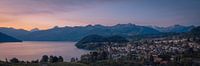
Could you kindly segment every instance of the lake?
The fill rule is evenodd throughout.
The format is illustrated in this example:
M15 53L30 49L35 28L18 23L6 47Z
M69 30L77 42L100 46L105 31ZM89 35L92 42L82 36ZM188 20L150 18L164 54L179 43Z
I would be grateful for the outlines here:
M70 61L71 58L74 57L80 58L81 55L84 54L88 53L89 51L76 48L75 43L77 42L46 42L46 41L44 42L40 41L42 42L36 41L25 41L23 42L14 42L4 43L0 43L0 60L5 60L5 58L10 59L14 57L18 58L20 60L28 61L35 60L39 59L40 60L43 55L50 55L61 56L63 57L65 61Z

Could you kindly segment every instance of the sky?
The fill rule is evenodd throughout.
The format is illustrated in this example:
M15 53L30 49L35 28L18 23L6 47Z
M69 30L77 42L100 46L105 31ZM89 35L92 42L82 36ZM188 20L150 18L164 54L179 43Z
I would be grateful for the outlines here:
M199 26L200 24L200 0L1 0L0 5L0 27L13 27L19 29L24 29L29 30L34 28L45 29L51 28L55 26L82 26L90 24L100 24L110 26L110 25L121 24L131 23L139 25L156 26L168 26L177 24L184 25L192 25Z

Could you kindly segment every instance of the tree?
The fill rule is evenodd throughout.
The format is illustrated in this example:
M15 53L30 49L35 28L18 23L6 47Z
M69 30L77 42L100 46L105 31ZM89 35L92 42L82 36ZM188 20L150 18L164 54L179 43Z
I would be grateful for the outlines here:
M49 57L47 55L43 55L41 61L39 62L48 62Z
M58 61L59 62L63 62L64 60L62 56L59 56Z
M54 63L58 62L58 58L59 57L55 56L53 58L53 63Z
M96 61L97 60L98 52L91 52L92 61Z
M49 58L49 62L52 63L53 63L53 58L52 54Z
M39 62L38 58L37 60L32 60L31 63L39 63Z
M71 62L76 62L76 60L73 56L73 58L71 58Z
M19 63L19 60L17 58L13 58L9 61L12 63Z

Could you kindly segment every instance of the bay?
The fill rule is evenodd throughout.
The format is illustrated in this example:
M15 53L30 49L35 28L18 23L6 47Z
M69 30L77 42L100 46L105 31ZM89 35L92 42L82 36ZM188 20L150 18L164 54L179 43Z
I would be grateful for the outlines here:
M73 57L81 58L79 57L83 54L89 53L89 51L88 50L84 50L76 48L75 43L77 42L60 42L44 41L25 41L23 42L12 42L4 43L0 43L0 60L10 59L14 57L18 58L20 60L28 61L35 60L39 59L40 60L43 55L47 55L62 56L64 59L64 61L71 61L69 60Z

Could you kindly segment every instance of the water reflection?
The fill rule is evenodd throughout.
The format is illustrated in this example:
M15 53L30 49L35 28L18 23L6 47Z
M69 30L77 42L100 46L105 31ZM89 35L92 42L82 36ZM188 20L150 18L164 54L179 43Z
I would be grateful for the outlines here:
M30 60L28 61L33 60L40 59L42 55L50 55L63 56L65 61L69 61L71 57L78 57L78 58L83 54L90 52L86 50L83 50L79 49L74 46L75 44L75 42L16 42L14 43L0 43L0 60L5 60L5 58L9 58L8 59L15 57L19 58L21 60Z

